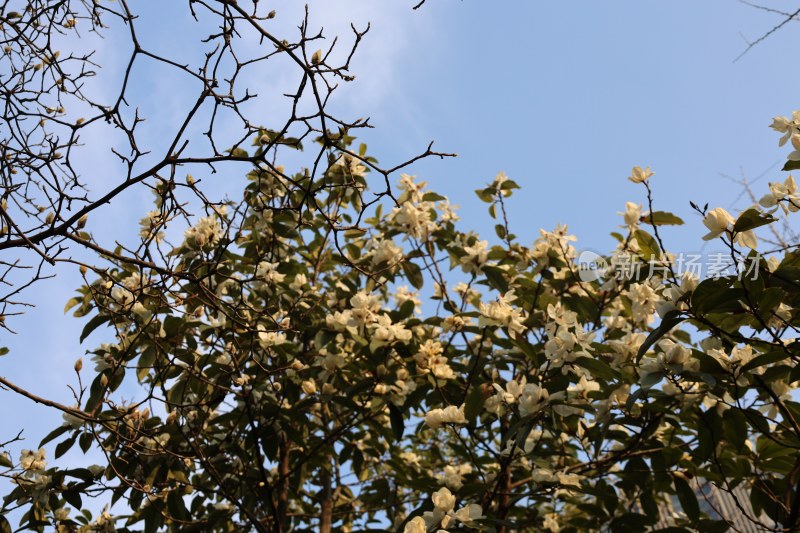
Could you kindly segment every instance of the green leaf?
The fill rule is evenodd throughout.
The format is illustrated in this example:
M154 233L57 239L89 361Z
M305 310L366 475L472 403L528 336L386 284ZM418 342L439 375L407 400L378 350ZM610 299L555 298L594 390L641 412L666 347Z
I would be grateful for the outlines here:
M441 195L434 192L426 192L423 196L423 201L438 201L447 200L447 198L446 197Z
M46 436L43 439L39 444L39 447L42 447L49 442L57 438L65 433L70 430L70 426L62 425L52 431Z
M725 411L723 418L723 431L728 442L734 446L737 450L741 450L748 435L748 427L745 415L739 409L733 408Z
M79 445L81 449L84 453L87 453L91 446L94 441L94 438L92 433L87 432L80 435L79 441Z
M484 404L484 395L481 387L473 385L467 396L465 401L464 412L465 417L471 426L480 414Z
M406 300L400 307L396 312L392 313L392 317L394 322L399 322L408 318L412 316L416 308L416 303L412 300Z
M677 495L683 509L687 516L695 523L700 517L700 511L699 506L695 492L683 478L675 476L673 480Z
M734 279L726 277L727 278L707 279L700 283L691 296L691 305L699 314L718 313L729 313L740 311L742 307L739 301L746 298L747 294L744 289L737 287L732 287Z
M593 376L607 380L613 380L619 378L618 373L614 370L605 362L599 359L584 357L579 357L573 362L576 364L590 371Z
M664 225L683 225L684 221L679 217L670 212L660 211L654 211L651 215L643 217L646 223L657 226Z
M665 335L675 326L684 320L679 311L675 310L669 312L664 316L659 325L647 337L640 347L637 356L637 364L651 346L652 346Z
M640 386L645 389L649 389L663 380L666 375L665 372L660 371L647 374L639 381Z
M649 260L652 258L656 258L660 256L660 249L658 243L654 237L645 231L638 228L634 233L634 236L642 252L642 256L645 260Z
M753 207L740 214L735 223L733 228L735 232L742 232L757 228L771 223L777 221L777 219L771 215L761 212Z
M79 490L71 490L69 491L64 491L62 495L63 495L64 499L77 510L80 510L82 507L82 499Z
M422 273L420 267L416 264L410 261L402 262L402 268L405 275L411 285L415 288L419 290L423 287L423 278Z
M778 350L759 355L755 357L742 367L741 371L745 372L758 367L778 362L789 358L792 354L787 351Z
M487 279L492 287L503 293L507 292L509 287L508 282L504 275L504 271L498 268L489 266L485 266L482 270Z
M784 171L789 171L796 170L800 169L800 161L787 161L787 162L782 169Z
M176 518L180 520L186 520L189 516L182 495L175 491L171 491L167 497L167 509L169 514L172 518Z
M9 353L9 349L6 347L0 347L0 357Z
M108 317L103 315L98 314L91 319L89 321L84 327L80 336L79 341L81 343L96 329L101 325L108 321Z
M758 310L764 313L770 313L779 306L779 304L785 301L787 296L785 291L778 287L770 287L762 291L757 295L758 301Z
M755 429L765 435L771 434L772 432L767 421L761 412L755 409L749 408L744 411L748 423Z
M71 308L79 304L83 300L77 297L73 297L66 302L64 309L64 313L68 312Z
M401 441L403 437L404 431L404 421L403 416L397 406L392 403L388 403L390 418L391 427L396 441Z
M77 434L72 435L72 436L58 444L55 449L55 458L58 458L65 454L75 443L77 439Z
M475 190L475 194L477 195L480 200L486 203L491 203L494 201L495 191L491 188L481 189Z
M12 529L8 521L4 516L0 515L0 533L12 533Z

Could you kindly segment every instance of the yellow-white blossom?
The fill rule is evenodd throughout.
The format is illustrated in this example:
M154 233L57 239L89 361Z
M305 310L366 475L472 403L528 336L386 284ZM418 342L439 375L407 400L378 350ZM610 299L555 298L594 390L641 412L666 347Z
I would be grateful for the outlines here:
M40 448L39 450L22 450L19 462L21 467L25 470L32 471L44 470L46 467L46 452L44 448Z
M703 224L709 229L709 233L702 238L705 240L710 240L719 236L727 231L729 227L734 223L733 217L724 209L720 207L717 207L708 212L703 219Z
M644 169L638 166L633 167L631 175L628 179L635 183L642 183L648 180L654 174L648 166Z
M436 408L429 411L424 418L425 424L434 429L437 429L444 424L466 424L466 419L464 415L464 406L457 407L457 406L452 405L443 409L441 408Z

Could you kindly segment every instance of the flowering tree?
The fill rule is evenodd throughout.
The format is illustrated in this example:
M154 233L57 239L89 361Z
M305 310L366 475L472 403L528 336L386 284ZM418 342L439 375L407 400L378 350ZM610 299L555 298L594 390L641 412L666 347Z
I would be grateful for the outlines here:
M724 531L744 523L762 530L792 531L800 524L800 404L793 393L800 379L796 333L800 316L800 256L793 244L761 250L755 233L800 210L800 195L792 178L773 183L762 200L735 216L720 208L696 208L709 232L704 238L722 243L735 270L702 279L681 270L676 254L668 253L659 228L684 221L653 206L650 169L634 168L630 180L641 185L646 204L627 203L616 249L586 266L565 227L543 232L531 246L519 242L506 221L506 200L518 186L502 173L477 193L497 222L493 244L462 228L453 206L422 182L403 175L394 200L378 202L365 214L372 159L347 136L340 148L328 146L320 174L254 162L240 197L216 205L170 243L162 228L144 225L141 241L156 244L170 263L170 271L111 255L108 268L85 269L86 283L67 305L86 320L82 338L101 327L113 332L114 340L91 351L91 364L75 363L75 406L60 406L65 422L46 437L56 458L74 446L103 453L101 465L54 467L44 448L0 455L1 474L15 483L0 512L24 511L21 527L33 530L84 531L468 531L631 531L662 527L669 531ZM795 147L785 169L797 168L800 157L800 112L772 124ZM734 500L737 517L705 501L697 480L711 484ZM0 514L0 530L11 528Z
M642 186L647 206L627 202L615 251L583 261L565 227L545 232L531 245L518 241L506 219L506 199L519 187L502 173L477 193L497 223L491 243L463 227L448 200L408 175L391 188L392 176L421 157L446 155L427 150L403 163L382 167L352 135L369 121L337 118L326 109L337 83L351 81L350 61L366 31L354 28L350 46L341 55L304 21L293 40L277 34L270 26L276 14L254 1L189 0L207 53L192 65L148 47L128 1L3 2L0 12L4 49L0 69L3 102L0 217L0 327L25 304L20 292L61 262L78 265L86 282L66 307L85 322L81 341L102 330L111 341L91 350L91 366L75 362L74 405L61 405L0 378L0 385L64 412L64 421L36 448L15 453L15 439L0 444L0 476L12 484L0 507L0 533L12 530L10 519L33 531L436 531L727 530L742 526L790 531L800 528L800 407L793 392L800 380L798 325L800 255L773 226L800 209L800 195L792 178L771 184L768 194L735 217L720 208L695 207L712 238L726 246L722 264L736 269L702 279L682 270L679 255L668 252L658 228L684 221L653 206L650 169L634 168L630 179ZM150 96L129 80L141 63L155 64L196 85L196 97L163 146L142 137L136 103ZM254 124L246 106L257 98L246 83L249 70L284 59L295 69L296 83L286 94L290 113L279 125ZM156 204L142 219L137 243L103 243L92 233L92 215L133 187L150 187ZM105 34L122 30L131 48L115 95L103 99L88 84L98 68L92 51L73 48L83 32ZM121 163L117 178L92 191L81 171L82 135L112 139L109 149ZM800 168L800 112L772 124L795 149L784 170ZM225 175L244 184L218 200L192 173ZM731 496L737 517L704 498L698 479ZM53 461L74 447L101 458L99 464L59 465ZM289 152L305 154L307 163L288 170Z
M346 149L341 137L371 126L368 119L343 117L328 109L338 87L354 80L350 64L369 27L352 29L351 35L330 41L309 23L308 10L298 26L287 29L280 14L257 0L188 0L182 10L179 3L130 5L129 1L81 0L6 0L0 3L0 101L3 109L0 132L0 329L11 329L10 318L30 305L24 290L44 278L51 277L62 263L95 264L94 257L114 257L166 273L171 267L147 241L135 248L119 246L113 239L91 232L109 204L124 202L129 191L147 187L162 198L157 209L146 216L144 232L159 229L172 219L188 216L191 205L205 204L217 177L257 163L272 165L280 147L314 146L318 152L309 154L311 175L329 148ZM183 97L179 102L161 103L146 75L155 71L159 86L176 88ZM174 18L166 49L143 20L162 19ZM371 171L388 176L411 161L383 168L372 162ZM313 205L313 197L295 196L293 206ZM276 79L277 99L264 86L263 79ZM147 132L147 123L163 119L157 135ZM280 112L265 113L277 101L284 101ZM392 193L375 185L373 192L378 198ZM430 146L412 160L434 155ZM186 172L205 177L184 182ZM245 151L254 136L259 149Z

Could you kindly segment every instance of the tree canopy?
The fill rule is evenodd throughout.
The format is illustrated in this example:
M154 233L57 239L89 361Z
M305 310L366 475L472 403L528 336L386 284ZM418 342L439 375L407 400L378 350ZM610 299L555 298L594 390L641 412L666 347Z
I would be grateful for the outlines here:
M606 254L579 254L565 225L542 231L534 243L521 243L507 219L507 200L520 186L502 172L476 192L496 224L493 236L478 236L444 195L401 170L420 157L445 156L428 149L404 163L384 168L354 136L366 122L336 120L325 109L326 96L347 76L347 65L334 67L305 24L295 45L277 40L263 26L275 16L231 1L191 2L221 26L198 79L201 87L197 105L234 112L246 96L218 92L223 76L210 73L248 29L271 47L264 60L283 53L297 66L301 80L289 122L274 128L243 123L241 140L222 149L209 130L206 156L182 156L189 141L182 127L158 162L138 173L142 149L130 140L129 175L103 196L70 196L79 183L55 152L62 138L45 130L51 122L71 133L66 151L77 145L81 124L58 121L59 108L34 112L33 137L45 153L10 141L32 119L29 110L6 118L3 248L21 247L47 262L75 262L85 281L65 307L82 323L81 341L102 330L111 338L75 362L73 406L38 397L2 378L2 385L63 412L63 422L35 448L13 456L0 444L0 475L13 483L0 508L0 529L41 531L407 531L678 531L797 530L800 525L800 339L800 254L795 243L781 239L780 225L800 209L800 194L791 175L770 184L752 206L733 216L721 207L692 205L708 230L702 238L725 246L713 272L698 273L669 248L662 227L685 223L669 211L657 209L650 183L657 178L650 168L634 167L629 178L641 188L641 203L628 202L612 234L618 245ZM134 17L123 0L113 10L105 3L34 3L22 12L3 11L3 31L20 33L26 27L70 32L85 22L99 31L102 17L118 17L136 43ZM143 214L138 243L104 248L83 225L92 211L134 183L150 186L154 209ZM56 53L34 60L34 40L19 40L5 56L22 78L61 75ZM226 164L223 172L244 174L243 186L219 201L208 198L191 168ZM784 171L800 168L800 111L772 122L782 145L792 145ZM94 106L95 118L132 135L137 121L124 117L124 87L116 107ZM101 464L63 465L57 459L73 448L100 452ZM62 245L68 240L97 254L95 263L72 258ZM38 98L80 92L66 75ZM733 501L736 514L704 494L709 484ZM134 47L133 56L163 61L190 77L197 72ZM236 58L229 82L250 63ZM310 154L307 164L288 162L294 153ZM309 115L299 109L304 97L315 106ZM21 172L31 187L20 186L11 175ZM41 106L20 96L19 109Z

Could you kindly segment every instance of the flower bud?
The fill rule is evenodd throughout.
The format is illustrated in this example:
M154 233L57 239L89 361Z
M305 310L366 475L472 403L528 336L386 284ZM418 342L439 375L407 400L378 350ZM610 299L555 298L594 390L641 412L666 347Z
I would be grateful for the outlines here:
M650 166L644 169L638 166L637 166L632 169L632 173L629 180L635 183L642 183L648 180L655 173L650 170Z
M314 394L316 391L316 384L311 380L307 380L302 382L301 387L304 392L309 395Z
M78 358L75 362L74 366L74 370L77 372L79 372L81 371L83 367L83 363L82 358Z

